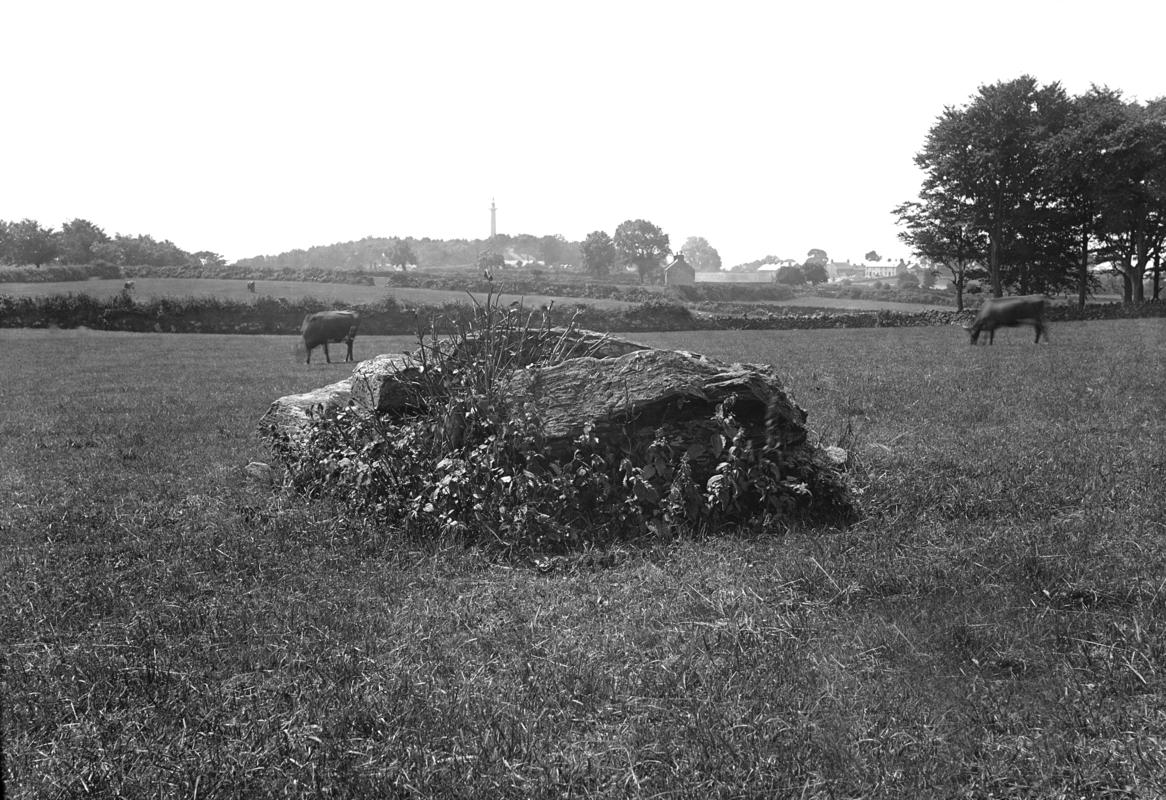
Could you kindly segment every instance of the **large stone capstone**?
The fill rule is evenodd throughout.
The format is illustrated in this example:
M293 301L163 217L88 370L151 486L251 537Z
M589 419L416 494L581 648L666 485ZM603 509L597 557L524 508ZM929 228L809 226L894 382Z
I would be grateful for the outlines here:
M579 357L550 366L524 369L513 374L504 391L515 402L525 399L533 403L542 420L548 449L565 452L589 425L600 438L627 434L628 429L650 437L661 425L676 428L708 422L721 404L728 403L733 415L745 428L748 438L759 446L774 441L788 447L806 442L805 412L790 399L773 367L724 363L693 353L664 350L641 350L610 358Z
M767 365L727 363L690 352L656 349L588 331L560 331L560 338L546 337L536 347L553 345L569 357L544 367L535 362L510 373L502 384L502 395L513 409L533 410L541 422L547 456L568 459L578 437L588 429L602 441L619 442L632 452L664 430L670 441L689 441L701 446L723 428L716 415L720 407L728 411L756 449L780 454L783 470L793 470L791 477L803 481L824 505L844 506L846 492L840 472L846 453L828 452L811 443L806 431L806 413L791 397L774 367ZM261 428L284 452L306 441L314 406L326 409L346 406L387 419L417 410L416 381L427 363L432 364L435 353L418 351L410 354L380 355L357 364L351 377L311 392L278 398L261 420ZM453 354L453 348L477 348L475 341L440 343L443 358Z

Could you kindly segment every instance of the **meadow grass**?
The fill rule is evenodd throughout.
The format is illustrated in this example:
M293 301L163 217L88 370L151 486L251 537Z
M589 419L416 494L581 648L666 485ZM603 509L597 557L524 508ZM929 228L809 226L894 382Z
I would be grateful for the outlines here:
M0 330L0 529L3 603L5 784L11 796L390 797L1159 797L1166 767L1166 327L1149 319L1055 325L1050 345L1032 346L1028 331L1002 331L994 347L971 348L957 328L642 334L644 343L778 365L823 442L849 447L865 515L847 530L783 526L716 538L637 543L563 559L547 572L448 542L412 542L244 480L242 465L267 456L253 426L272 399L347 376L344 366L294 364L293 338ZM411 348L408 337L361 337L357 357Z
M388 286L383 279L376 279L376 286L334 283L264 280L257 281L257 291L253 294L246 289L246 280L196 278L142 278L134 278L133 298L140 300L155 298L197 298L212 297L239 302L252 302L263 296L293 300L308 298L356 305L375 302L391 296L401 303L419 305L442 305L446 303L470 303L468 292L462 291ZM122 294L124 280L91 279L87 281L30 283L0 283L0 293L21 297L38 297L83 293L103 300ZM502 294L502 305L521 299L529 308L544 305L554 300L558 303L581 304L610 309L631 307L632 303L615 300L553 297L548 295L520 295ZM473 293L478 302L484 302L486 293Z
M947 305L890 301L862 298L828 297L807 294L780 301L732 301L731 305L787 307L808 307L835 310L865 310L876 311L883 310L907 313L925 311L954 311L954 305Z

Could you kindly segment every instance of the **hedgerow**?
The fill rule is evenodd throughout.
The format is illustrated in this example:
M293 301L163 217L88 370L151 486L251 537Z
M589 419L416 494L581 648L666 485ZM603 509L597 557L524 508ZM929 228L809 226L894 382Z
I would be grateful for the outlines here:
M27 267L0 269L0 279L7 283L31 283L84 281L92 278L117 279L122 277L121 267L111 264L103 262L89 265L50 265L39 268Z
M83 281L94 279L144 278L261 280L350 284L371 286L375 284L373 274L364 272L307 268L302 269L249 267L243 268L227 265L116 265L104 262L81 265L51 265L40 268L13 268L0 271L0 279L7 283L37 283Z
M124 293L104 300L72 293L64 295L21 297L0 294L0 328L89 327L105 330L173 332L297 334L305 314L343 305L310 297L293 300L258 295L251 303L212 297L180 299L166 298L138 301ZM779 329L930 326L968 324L975 311L824 311L791 307L735 313L700 313L666 296L654 295L646 302L618 309L601 309L585 304L554 305L544 313L554 324L563 325L572 320L584 328L614 332L670 331L712 329ZM410 334L417 330L418 320L446 326L441 332L452 332L456 322L473 318L473 306L451 301L440 306L403 304L390 296L376 302L356 306L361 315L361 334L370 335ZM1166 302L1091 304L1082 309L1072 306L1050 306L1045 315L1052 322L1166 316Z

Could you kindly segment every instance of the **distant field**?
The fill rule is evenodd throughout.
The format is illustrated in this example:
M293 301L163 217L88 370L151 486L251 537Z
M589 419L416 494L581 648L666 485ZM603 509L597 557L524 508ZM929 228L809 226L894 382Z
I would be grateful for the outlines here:
M246 302L263 295L293 299L308 297L353 304L373 302L389 295L407 303L439 305L449 302L470 302L466 292L408 288L388 288L381 280L375 287L344 284L283 281L258 281L256 294L249 293L244 280L143 278L136 278L134 297L142 299L169 297L216 297ZM0 294L35 297L58 294L83 293L100 298L112 297L122 292L124 280L90 280L81 282L20 283L0 283ZM621 301L565 298L542 295L528 295L523 298L527 306L538 306L554 300L558 303L581 303L602 308L617 308L632 305ZM504 295L504 304L519 299L519 295ZM477 294L480 302L485 295Z
M961 331L943 328L637 334L643 342L777 365L822 440L849 448L865 515L846 530L781 525L712 538L635 544L580 556L548 574L449 542L423 543L353 521L327 504L275 493L245 481L242 465L268 457L253 428L273 398L339 380L351 367L293 362L294 337L106 333L80 330L4 330L0 359L0 639L4 644L3 781L7 797L589 797L1159 797L1166 768L1166 552L1166 345L1161 319L1053 324L1049 345L1033 346L1028 331L1002 330L994 347L969 348ZM358 357L411 348L409 337L361 337Z
M732 305L783 306L845 310L884 310L904 312L910 312L931 310L952 311L956 307L936 304L909 303L862 299L821 297L806 295L783 301L733 301Z

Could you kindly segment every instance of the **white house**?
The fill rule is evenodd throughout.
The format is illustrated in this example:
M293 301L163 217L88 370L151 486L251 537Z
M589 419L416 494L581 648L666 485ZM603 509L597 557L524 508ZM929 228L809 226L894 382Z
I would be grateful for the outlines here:
M863 277L867 279L880 279L893 278L902 273L907 271L908 266L904 260L885 259L881 261L863 261Z

